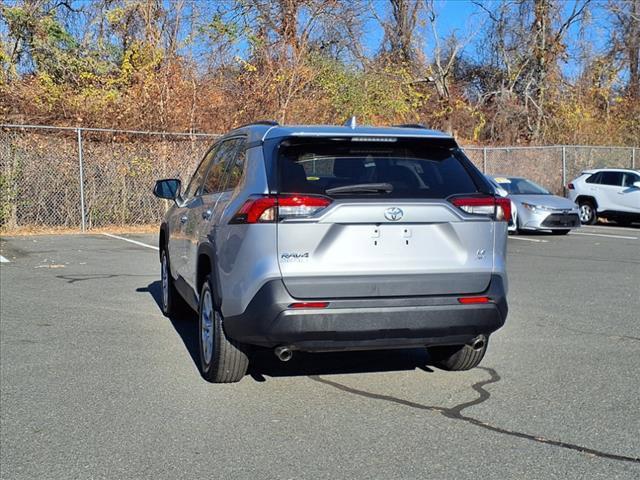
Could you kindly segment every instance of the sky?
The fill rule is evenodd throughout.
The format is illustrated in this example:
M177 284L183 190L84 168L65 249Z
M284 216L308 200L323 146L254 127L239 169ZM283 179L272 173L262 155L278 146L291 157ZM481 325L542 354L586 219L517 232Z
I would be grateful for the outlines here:
M469 0L441 0L436 2L436 7L438 14L437 24L442 37L446 37L449 34L454 31L464 35L469 33L469 29L473 28L473 21L476 20L476 27L479 15L478 7ZM375 19L370 19L365 30L369 33L362 39L368 54L374 54L382 41L383 33ZM430 39L431 32L423 25L420 33L428 39L427 46L427 54L431 53L432 43ZM387 0L374 0L377 6L377 10L382 18L388 4Z

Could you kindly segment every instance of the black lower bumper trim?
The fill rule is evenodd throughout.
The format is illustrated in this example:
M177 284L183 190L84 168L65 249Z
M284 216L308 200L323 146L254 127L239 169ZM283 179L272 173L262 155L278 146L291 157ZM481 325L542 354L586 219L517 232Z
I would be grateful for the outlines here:
M456 296L422 297L401 297L337 300L325 299L331 303L327 309L289 309L287 305L300 300L291 298L280 280L268 282L261 288L242 315L225 318L224 323L226 334L240 342L268 347L286 345L293 349L312 351L396 348L430 345L463 344L481 334L488 335L502 326L506 320L507 308L502 278L494 274L488 290L479 293L491 297L492 302L487 304L459 305Z
M580 222L578 214L551 214L545 218L541 225L542 227L557 228L574 228L580 226Z

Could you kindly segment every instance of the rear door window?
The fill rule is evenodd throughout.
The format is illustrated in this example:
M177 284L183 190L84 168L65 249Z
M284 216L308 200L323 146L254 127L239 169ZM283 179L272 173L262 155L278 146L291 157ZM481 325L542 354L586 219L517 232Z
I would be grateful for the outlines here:
M623 176L622 172L611 172L602 172L602 175L600 183L604 185L617 186L622 186L622 176Z
M624 173L623 176L624 174L623 186L628 187L632 187L634 183L640 181L640 176L637 175L633 173Z
M225 186L227 170L231 159L235 159L235 154L241 139L237 138L233 138L222 142L217 150L203 186L202 193L204 195L218 193L225 190Z
M184 198L187 199L191 198L197 195L199 189L202 184L206 173L211 163L216 151L217 147L216 145L209 150L200 163L192 177L183 195Z
M332 140L289 139L282 142L279 151L279 189L281 193L296 193L319 194L339 198L379 198L446 198L452 195L474 193L478 192L478 187L461 161L461 151L435 146L425 139L396 139L392 142L359 142L343 138Z

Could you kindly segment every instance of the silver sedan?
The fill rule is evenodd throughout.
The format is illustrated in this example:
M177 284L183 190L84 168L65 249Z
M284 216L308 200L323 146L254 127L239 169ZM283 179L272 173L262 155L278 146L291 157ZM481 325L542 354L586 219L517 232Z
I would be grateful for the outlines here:
M571 229L580 227L580 223L578 206L568 199L554 195L542 187L531 181L521 177L492 176L488 179L493 183L500 195L507 197L511 200L513 221L509 226L509 231L516 232L522 232L538 230L549 231L554 234L563 235L568 233Z

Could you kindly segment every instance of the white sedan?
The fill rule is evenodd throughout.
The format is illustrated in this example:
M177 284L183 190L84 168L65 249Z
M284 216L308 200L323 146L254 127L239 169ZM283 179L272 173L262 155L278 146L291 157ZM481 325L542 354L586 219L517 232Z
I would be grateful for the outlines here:
M500 195L508 197L512 204L512 216L513 222L509 226L509 231L522 233L528 231L549 231L553 234L560 235L566 235L571 229L580 227L578 207L568 199L554 195L539 185L527 179L520 177L494 176L488 177Z

